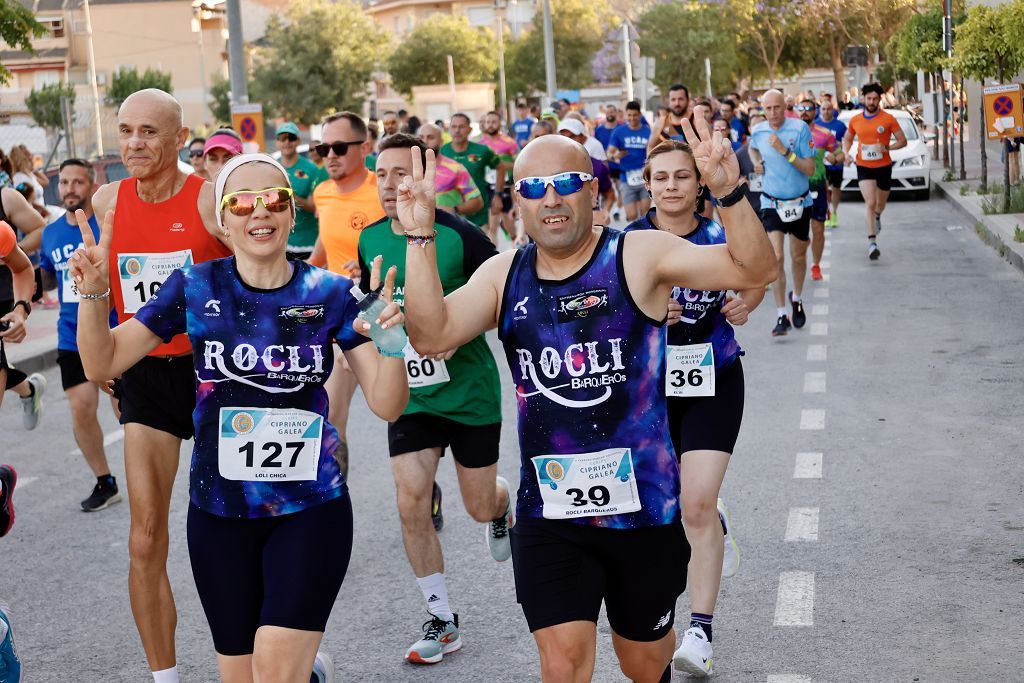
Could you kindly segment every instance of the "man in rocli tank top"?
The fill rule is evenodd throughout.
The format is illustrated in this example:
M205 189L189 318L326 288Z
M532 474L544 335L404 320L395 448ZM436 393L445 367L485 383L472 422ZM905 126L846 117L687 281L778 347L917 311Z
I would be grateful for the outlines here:
M213 184L195 175L188 175L177 169L178 154L190 132L183 124L181 106L170 94L152 88L129 95L117 113L120 156L132 177L101 186L92 199L98 217L114 210L109 293L120 323L132 317L176 268L231 255L217 227ZM119 384L125 439L125 465L131 512L129 590L134 618L156 683L178 683L174 638L176 610L166 570L169 505L182 439L193 439L192 412L195 406L195 375L188 336L182 334L157 347L151 354L123 374Z
M538 137L521 151L514 166L514 198L532 243L523 249L505 252L483 263L466 285L444 297L436 268L432 156L424 169L418 155L397 196L398 212L407 234L405 315L410 341L421 355L452 349L497 326L516 390L521 467L512 547L517 596L538 646L543 680L589 680L594 675L597 616L604 601L621 670L629 679L651 683L670 680L675 602L685 587L689 548L680 521L679 471L667 425L665 386L667 300L673 286L717 290L762 287L776 277L776 260L763 228L738 185L739 169L730 142L700 119L695 132L687 120L682 122L703 180L719 205L728 243L701 247L661 231L624 232L593 225L591 206L598 190L589 156L581 144L561 136Z

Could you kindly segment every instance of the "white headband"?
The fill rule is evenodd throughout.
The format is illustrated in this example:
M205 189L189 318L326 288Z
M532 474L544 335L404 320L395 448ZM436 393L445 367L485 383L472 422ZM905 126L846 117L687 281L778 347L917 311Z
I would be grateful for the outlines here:
M258 153L236 155L228 161L218 174L215 185L215 202L217 222L220 229L224 230L221 205L223 199L225 186L228 178L232 172L242 165L250 163L262 163L270 165L279 170L283 176L287 187L291 188L290 179L286 170L279 162L266 154ZM293 202L292 207L293 218L295 208Z

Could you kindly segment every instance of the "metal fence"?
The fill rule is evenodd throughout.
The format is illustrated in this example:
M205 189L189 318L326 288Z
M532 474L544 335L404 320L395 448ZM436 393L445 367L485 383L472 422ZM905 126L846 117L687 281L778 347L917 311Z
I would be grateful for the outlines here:
M65 99L63 109L63 125L55 128L42 128L35 124L30 117L23 112L12 112L9 123L0 126L0 147L7 154L14 145L24 144L33 152L37 160L44 168L51 168L67 158L76 157L91 159L100 156L101 143L103 155L117 154L117 126L116 111L101 102L98 113L93 99L89 97L77 97L72 108Z

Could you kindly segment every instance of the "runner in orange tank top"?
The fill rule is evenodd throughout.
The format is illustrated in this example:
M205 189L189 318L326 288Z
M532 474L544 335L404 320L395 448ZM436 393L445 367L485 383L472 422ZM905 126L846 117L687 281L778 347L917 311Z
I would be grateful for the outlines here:
M213 184L178 170L178 152L189 137L189 129L183 125L181 105L166 92L150 89L129 95L117 113L120 156L132 177L100 187L92 201L99 218L114 210L114 228L110 260L110 291L97 298L112 297L120 322L129 319L177 267L230 255L217 225ZM153 353L125 372L118 384L125 435L125 466L131 512L129 590L133 614L155 683L178 683L174 643L176 610L166 570L169 504L182 440L193 438L191 414L195 404L195 376L188 338L181 334L156 348Z

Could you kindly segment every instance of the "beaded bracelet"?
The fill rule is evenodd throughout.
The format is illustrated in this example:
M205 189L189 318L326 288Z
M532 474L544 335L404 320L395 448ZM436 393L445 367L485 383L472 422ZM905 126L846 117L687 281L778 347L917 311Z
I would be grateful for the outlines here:
M88 294L80 292L76 284L72 284L72 290L78 295L81 300L90 300L88 301L104 300L109 298L111 291L109 286L106 291L100 294Z
M427 244L434 243L437 235L437 231L436 229L429 235L422 235L407 233L405 233L407 238L407 245L417 245L424 249Z

